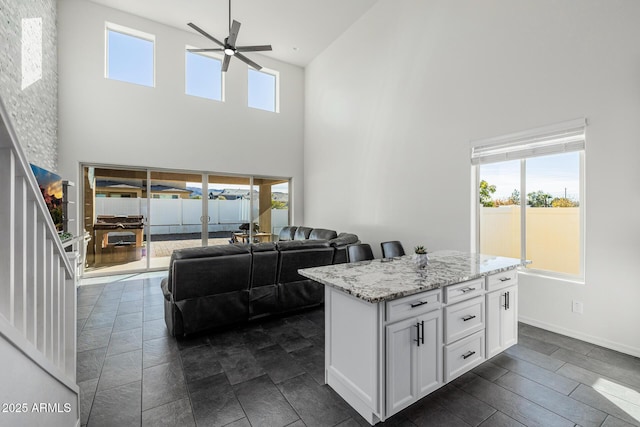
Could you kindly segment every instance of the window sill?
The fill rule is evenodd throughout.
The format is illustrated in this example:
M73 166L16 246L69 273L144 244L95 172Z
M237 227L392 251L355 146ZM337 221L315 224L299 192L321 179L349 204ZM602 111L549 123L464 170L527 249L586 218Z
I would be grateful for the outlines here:
M551 272L542 270L528 269L521 269L518 274L521 275L554 280L559 282L563 282L568 284L579 285L585 285L585 281L583 277L576 276L560 273Z

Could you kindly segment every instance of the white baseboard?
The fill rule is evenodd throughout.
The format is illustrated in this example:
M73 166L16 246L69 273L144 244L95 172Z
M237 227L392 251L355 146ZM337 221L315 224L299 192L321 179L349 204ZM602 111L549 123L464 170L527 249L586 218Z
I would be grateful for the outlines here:
M544 322L524 316L519 316L519 321L526 324L537 327L564 335L620 352L637 357L640 357L640 348L631 347L627 345L605 339L600 337L594 336Z

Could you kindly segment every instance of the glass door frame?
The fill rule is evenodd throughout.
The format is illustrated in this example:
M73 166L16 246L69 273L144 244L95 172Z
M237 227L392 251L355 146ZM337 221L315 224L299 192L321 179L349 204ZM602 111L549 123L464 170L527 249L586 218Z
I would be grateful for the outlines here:
M134 274L166 270L166 267L157 267L151 268L151 251L153 244L151 237L151 219L153 214L151 203L152 176L153 172L197 175L201 175L201 184L203 188L201 226L201 246L208 246L209 236L210 215L209 210L209 182L212 177L220 177L244 179L249 180L249 224L260 219L260 211L254 218L254 208L255 204L253 195L256 180L266 180L287 182L289 198L288 217L288 225L291 225L293 205L291 194L293 181L291 177L284 177L257 175L248 175L229 173L206 172L193 170L189 171L180 169L157 168L140 166L117 165L88 162L80 162L79 167L79 175L82 179L78 189L79 195L78 199L82 201L76 213L83 221L79 222L79 226L84 228L84 220L86 212L84 171L88 168L99 169L109 169L127 171L146 172L146 184L144 188L146 192L146 215L143 221L143 242L146 242L146 260L144 268L134 268L125 271L121 274ZM253 226L248 229L249 241L253 241L254 235ZM85 265L82 266L81 278L85 276ZM102 274L91 274L91 277L98 277ZM93 219L95 222L95 207L94 209ZM95 205L95 191L93 195ZM86 260L86 250L84 255Z

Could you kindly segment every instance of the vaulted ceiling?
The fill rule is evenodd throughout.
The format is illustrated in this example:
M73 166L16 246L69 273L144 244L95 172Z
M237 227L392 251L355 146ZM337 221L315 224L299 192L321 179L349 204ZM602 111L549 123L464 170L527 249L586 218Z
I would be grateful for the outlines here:
M285 62L304 67L328 46L353 23L363 15L378 0L231 0L231 17L242 24L237 45L248 45L271 44L274 50L263 54ZM89 0L96 3L120 10L187 31L196 32L185 25L191 21L218 39L224 39L228 33L229 0Z

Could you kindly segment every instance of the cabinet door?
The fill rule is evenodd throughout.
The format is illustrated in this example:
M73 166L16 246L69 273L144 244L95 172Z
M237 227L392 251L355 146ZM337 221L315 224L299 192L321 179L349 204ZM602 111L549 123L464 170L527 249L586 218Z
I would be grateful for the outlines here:
M395 413L414 402L417 398L416 393L416 354L418 330L417 317L397 322L386 327L386 395L387 417Z
M505 296L507 305L506 309L501 310L501 317L500 322L502 326L501 343L502 351L516 344L517 344L518 336L518 286L513 286L505 289L506 294Z
M500 317L501 317L502 302L504 298L504 291L495 291L487 294L486 297L486 357L490 358L501 352L501 341L500 337L501 333Z
M517 286L511 286L501 290L488 293L486 296L486 348L487 358L491 358L511 346L517 343L517 323L518 319L517 310Z
M442 323L442 317L441 310L437 310L418 317L418 323L420 327L420 333L421 339L420 346L415 348L418 354L416 358L417 366L417 394L419 399L440 387L442 383Z

